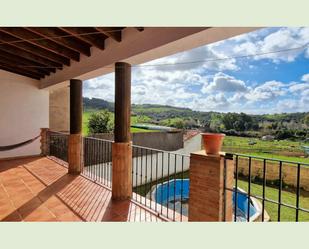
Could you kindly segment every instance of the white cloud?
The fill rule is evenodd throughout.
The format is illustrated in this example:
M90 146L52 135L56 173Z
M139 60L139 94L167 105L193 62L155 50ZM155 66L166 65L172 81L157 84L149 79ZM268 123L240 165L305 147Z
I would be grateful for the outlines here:
M233 48L234 53L237 55L241 55L256 54L267 53L273 51L277 51L299 47L309 42L309 28L281 28L275 32L270 33L265 36L261 35L252 36L251 34L243 35L242 39L235 40L238 42ZM284 52L278 53L272 53L256 56L253 58L256 60L265 59L269 59L278 64L280 61L291 62L295 60L304 50L302 49ZM309 51L307 48L306 52L309 57ZM259 31L255 33L259 34Z
M258 86L253 89L251 89L251 91L245 95L246 97L249 101L253 101L270 100L275 98L279 96L283 96L286 92L286 86L284 83L277 81L270 81L263 83L264 84Z
M200 97L193 99L194 100L190 103L189 107L195 110L202 111L227 111L231 108L229 108L230 103L229 102L223 93L217 93L219 94L211 95L210 95L206 97Z
M115 89L114 80L114 74L109 74L104 76L88 80L84 82L83 87L83 96L91 98L93 97L96 98L101 98L108 101L114 101L114 93Z
M309 84L307 83L296 83L292 85L289 88L290 92L294 93L296 92L303 91L307 89L309 89Z
M219 71L230 70L232 71L239 70L239 68L236 64L236 59L224 60L215 60L217 59L221 59L226 57L225 53L216 50L211 46L202 46L194 49L163 58L158 59L144 64L142 64L154 70L159 71L173 71L194 70L201 71L201 69L214 70ZM153 67L150 66L153 65Z
M309 74L306 74L302 76L301 80L305 82L309 83Z
M215 91L226 92L244 92L248 90L244 81L235 78L235 77L219 72L221 73L216 73L214 77L212 82L208 83L207 84L206 82L201 91L204 93L207 93Z

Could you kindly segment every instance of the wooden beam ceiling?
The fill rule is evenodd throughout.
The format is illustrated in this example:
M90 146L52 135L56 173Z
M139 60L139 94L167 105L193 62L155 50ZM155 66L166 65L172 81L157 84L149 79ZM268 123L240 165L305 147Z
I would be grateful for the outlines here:
M46 67L62 68L62 64L53 61L42 57L38 55L18 48L12 47L9 45L3 44L1 45L0 46L0 50L10 53L14 55L18 55L22 57L34 61L32 62L37 62L42 64Z
M41 76L33 73L29 73L27 70L21 69L15 67L11 67L7 65L4 62L3 65L0 61L0 69L14 73L38 80L42 78Z
M30 53L37 55L41 57L52 61L58 63L59 67L62 64L69 66L70 64L70 60L65 57L62 56L62 55L51 52L49 50L43 49L32 44L31 43L23 42L19 39L17 39L14 37L8 34L4 33L0 31L0 43L4 43L2 44L12 47L14 50L14 48L21 49Z
M54 42L47 39L42 39L43 37L35 33L30 31L25 28L0 28L0 30L9 34L17 38L27 42L35 45L44 49L46 49L57 54L58 53L62 54L64 56L69 59L76 60L74 61L79 61L80 57L79 53L73 50L67 48Z
M105 39L108 38L108 37L100 32L94 28L90 27L83 27L79 28L75 27L62 27L60 28L68 34L70 34L81 40L90 44L91 45L103 50L105 47Z
M63 32L61 29L55 28L41 28L33 27L31 28L27 28L27 29L44 37L61 45L87 56L90 56L90 48L89 44L75 38L76 37L68 36L67 32Z
M0 27L0 69L36 79L40 79L45 77L60 70L65 66L70 66L71 60L79 62L81 55L87 56L91 56L91 47L93 46L104 51L105 47L105 39L110 38L117 42L121 42L122 38L122 30L126 27L37 27ZM144 28L135 27L139 32Z
M120 31L124 28L122 27L117 27L113 28L107 27L96 27L95 29L97 30L106 36L107 36L118 42L121 42L122 36L122 32Z
M24 58L12 55L3 51L0 51L0 61L3 62L4 62L16 67L17 68L25 68L25 70L36 72L38 72L44 75L50 75L50 72L55 72L55 68L54 71L46 68L41 67L41 65L36 64L35 66L32 61L25 59Z

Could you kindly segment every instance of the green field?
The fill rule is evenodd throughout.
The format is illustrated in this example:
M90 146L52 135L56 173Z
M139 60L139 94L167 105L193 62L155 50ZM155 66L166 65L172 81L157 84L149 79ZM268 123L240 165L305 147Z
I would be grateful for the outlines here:
M298 142L286 140L264 141L260 139L256 138L251 138L230 136L226 136L223 143L223 151L227 152L231 152L250 155L283 160L288 161L301 162L305 163L309 163L309 159L299 155L303 155L304 151L302 147L304 145L309 145L308 143ZM253 142L256 144L249 144Z
M288 140L261 141L263 140L256 138L239 137L233 136L226 136L224 139L223 146L227 148L232 148L246 150L250 150L261 153L266 152L286 151L291 152L301 152L304 150L300 147L305 144L301 142L296 142ZM256 144L251 145L250 146L249 142L253 142Z

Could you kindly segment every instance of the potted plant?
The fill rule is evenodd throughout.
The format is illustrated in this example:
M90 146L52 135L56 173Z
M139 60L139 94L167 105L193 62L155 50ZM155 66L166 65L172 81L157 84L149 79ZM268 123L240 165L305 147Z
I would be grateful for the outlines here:
M218 155L221 150L222 145L225 134L221 133L201 133L204 147L206 154L214 154Z

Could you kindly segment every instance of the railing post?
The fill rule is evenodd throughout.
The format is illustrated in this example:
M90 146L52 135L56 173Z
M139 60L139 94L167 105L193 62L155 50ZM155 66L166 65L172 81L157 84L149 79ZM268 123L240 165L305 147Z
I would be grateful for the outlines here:
M41 154L42 156L46 156L49 155L50 147L50 143L49 128L41 128L41 140L40 138L41 146Z
M68 141L68 161L69 165L68 170L69 174L80 174L83 169L83 149L82 126L82 106L83 108L82 99L82 80L72 79L70 82L70 133Z
M115 141L112 146L112 198L115 200L121 200L130 199L132 196L132 147L130 131L131 100L131 65L123 62L117 62L115 65L115 118L114 139Z
M225 189L232 189L233 187L234 172L233 161L227 159L225 153L221 153L218 155L207 155L204 150L190 154L190 169L189 173L190 181L189 204L189 221L232 221L233 211L232 192Z

